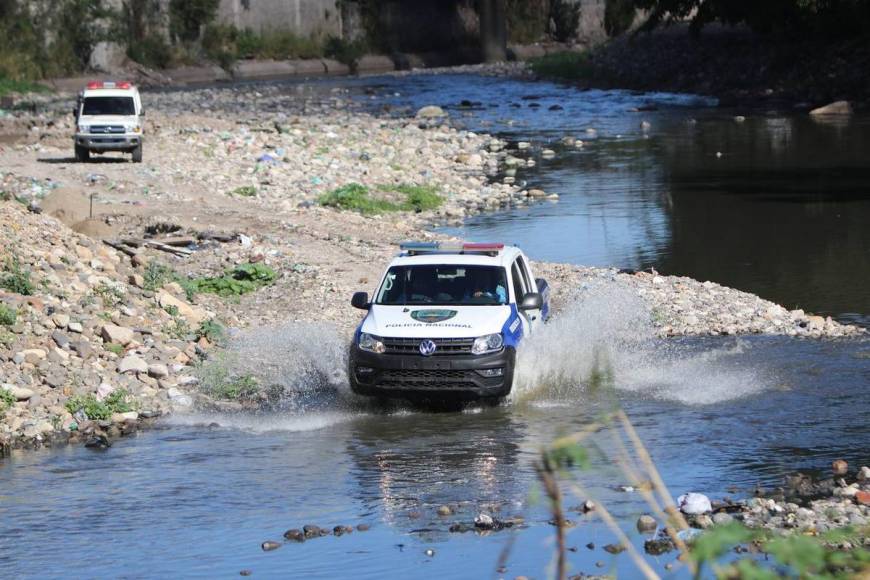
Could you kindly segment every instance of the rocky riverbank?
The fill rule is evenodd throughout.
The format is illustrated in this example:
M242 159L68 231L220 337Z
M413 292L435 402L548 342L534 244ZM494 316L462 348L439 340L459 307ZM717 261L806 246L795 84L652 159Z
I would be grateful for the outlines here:
M71 96L43 97L36 112L17 111L0 119L0 164L2 272L0 346L3 398L0 443L5 447L35 446L70 438L101 446L140 423L174 410L189 408L198 390L195 368L225 332L286 322L330 324L347 337L360 318L348 303L353 290L372 290L399 240L433 237L429 225L517 205L556 202L544 192L490 179L548 153L452 127L447 113L435 106L384 119L364 112L343 90L300 85L291 88L254 86L147 94L146 154L141 166L111 155L83 165L71 160ZM643 299L660 336L760 333L825 338L858 335L862 329L781 307L756 296L708 282L644 272L537 263L537 272L551 282L556 308L571 303L587 284L602 283L628 289ZM335 200L336 190L384 203L396 211L349 211L321 205Z

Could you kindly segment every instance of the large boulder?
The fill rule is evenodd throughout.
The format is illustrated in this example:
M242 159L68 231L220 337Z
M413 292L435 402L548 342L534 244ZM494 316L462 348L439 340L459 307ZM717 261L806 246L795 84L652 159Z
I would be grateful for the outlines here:
M445 117L447 114L441 107L433 105L421 107L417 112L415 116L419 119L435 119Z

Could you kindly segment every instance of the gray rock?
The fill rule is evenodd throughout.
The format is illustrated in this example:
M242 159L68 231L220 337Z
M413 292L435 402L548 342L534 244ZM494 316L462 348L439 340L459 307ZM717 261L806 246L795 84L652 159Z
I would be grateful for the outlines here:
M101 335L106 342L118 344L126 346L133 341L135 334L132 329L110 324L102 326Z
M54 389L59 388L65 385L67 381L65 374L58 373L50 374L44 378L44 383Z
M143 359L133 354L129 354L123 358L119 364L117 369L119 373L129 373L127 372L146 373L148 370L148 365Z
M23 387L21 387L7 383L3 383L5 384L0 385L0 388L10 392L17 401L24 401L28 400L36 394L33 390Z
M77 322L70 322L67 327L70 332L72 332L80 334L83 332L83 326L81 323Z
M305 535L303 531L298 529L289 529L284 534L284 538L291 541L300 542L305 542Z
M713 524L718 525L723 525L734 521L734 517L725 512L720 512L712 515L712 520Z
M281 543L273 541L266 541L261 544L261 549L264 551L272 551L278 549L283 545Z
M53 341L61 348L67 348L70 342L68 337L62 332L56 329L51 336Z
M644 514L639 517L636 523L637 531L644 532L653 532L657 529L658 525L657 521L651 515Z
M158 379L167 377L169 375L169 371L166 365L162 364L150 364L147 368L148 375L154 378L158 378Z
M303 526L303 531L305 538L311 538L318 537L322 535L322 531L320 527L316 525L311 524L307 524Z

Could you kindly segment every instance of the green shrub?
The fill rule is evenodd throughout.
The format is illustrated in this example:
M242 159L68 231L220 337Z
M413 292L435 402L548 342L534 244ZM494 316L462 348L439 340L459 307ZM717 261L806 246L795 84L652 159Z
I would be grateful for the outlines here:
M124 353L124 348L122 345L115 343L108 343L104 345L104 349L108 351L120 356Z
M198 338L204 338L213 343L218 343L222 341L225 335L225 330L223 326L214 319L209 319L202 321L196 333Z
M0 287L1 287L11 292L23 295L32 295L34 291L34 287L30 279L30 272L22 269L20 262L17 256L7 258L2 275L0 275Z
M256 395L259 389L259 384L253 376L249 375L242 375L244 376L227 377L226 380L214 383L207 389L207 393L213 398L221 400L250 400Z
M173 36L183 41L194 41L199 40L202 27L211 23L216 16L219 0L170 0L169 6L170 30Z
M352 183L341 187L321 196L318 201L322 206L335 207L341 209L358 211L364 214L371 214L392 211L399 211L402 207L389 201L375 199L370 197L368 188L359 184Z
M91 420L105 420L111 417L112 412L106 404L97 400L94 395L90 394L82 396L74 396L67 400L65 407L72 415L79 411L83 411L87 418Z
M3 77L4 69L2 61L4 57L0 56L0 96L12 93L29 93L33 92L38 93L48 92L50 90L46 87L29 81L15 80Z
M257 194L257 189L252 186L242 186L233 190L230 194L231 195L246 197L255 197Z
M64 407L72 414L82 410L89 420L105 420L110 419L113 413L122 413L134 410L134 405L130 399L130 393L124 389L117 389L108 395L104 401L98 401L93 394L74 396L69 398Z
M4 413L16 402L16 398L11 392L1 387L0 388L0 414Z
M143 289L154 292L160 289L167 283L173 280L175 276L175 272L169 267L152 259L147 265L143 273L143 278L144 282Z
M633 0L606 0L604 20L604 27L608 36L613 37L617 36L627 31L631 26L634 21L637 11Z
M357 73L360 58L366 53L367 47L363 40L347 41L339 37L331 36L327 40L324 49L325 55L347 65L352 73Z
M534 73L540 76L566 80L578 80L592 78L594 70L588 53L568 52L550 54L529 60L529 66Z
M271 284L279 276L274 270L262 263L247 263L226 271L222 277L212 277L200 278L189 281L196 292L211 293L224 297L237 296L255 291L261 287Z
M231 70L237 60L249 58L278 60L298 58L318 58L324 56L324 45L315 37L300 37L292 32L279 30L257 33L250 30L238 30L233 25L213 24L207 27L203 35L202 44L206 56L215 61L224 69Z
M124 302L125 298L125 293L119 286L103 281L98 284L92 291L95 295L100 297L104 305L112 307L116 306Z
M154 68L168 68L173 62L173 52L171 47L163 37L158 35L152 34L138 40L131 41L127 49L127 56L131 59L146 66Z
M579 22L581 6L581 2L570 2L566 0L551 0L550 9L550 19L554 25L554 31L553 35L555 39L561 42L567 41L575 36Z
M437 209L443 204L443 199L439 194L437 188L433 186L402 184L393 188L392 190L407 195L407 200L403 205L403 209L412 210L417 212Z
M17 313L15 309L10 308L4 304L0 304L0 325L5 326L11 326L15 324L17 317Z
M165 327L164 331L170 338L182 340L191 335L191 330L185 319L173 315L173 321Z
M112 413L123 413L135 410L135 405L130 399L130 393L125 389L117 389L106 397L104 403Z

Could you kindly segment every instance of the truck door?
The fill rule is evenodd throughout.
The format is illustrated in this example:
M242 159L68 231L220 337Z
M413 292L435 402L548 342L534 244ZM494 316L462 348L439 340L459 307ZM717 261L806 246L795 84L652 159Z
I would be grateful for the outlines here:
M514 288L516 302L518 306L525 294L534 291L531 281L526 270L521 262L521 258L517 258L511 266L511 275ZM533 333L539 326L541 322L541 314L540 310L518 311L523 320L524 336Z

